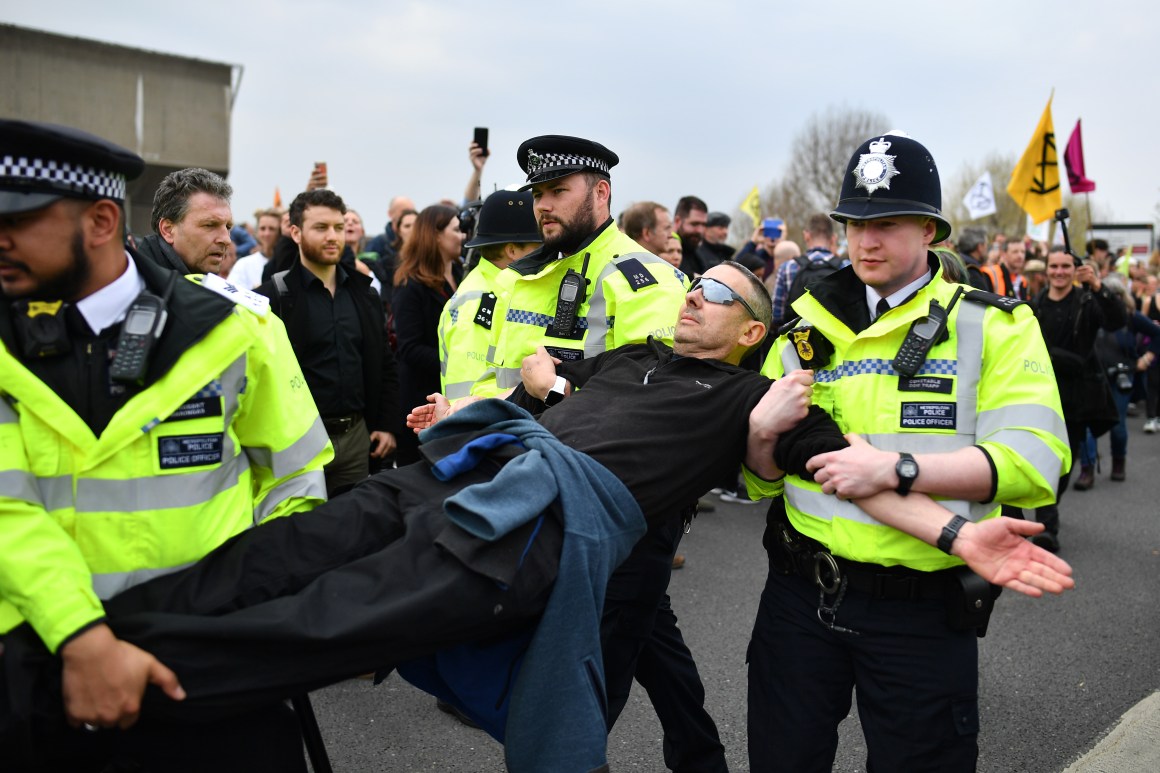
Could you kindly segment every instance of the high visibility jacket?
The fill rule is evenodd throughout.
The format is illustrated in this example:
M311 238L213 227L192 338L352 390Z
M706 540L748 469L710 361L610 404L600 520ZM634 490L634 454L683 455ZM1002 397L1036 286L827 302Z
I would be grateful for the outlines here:
M494 289L501 270L489 260L481 259L474 269L462 280L458 289L444 307L439 320L438 335L441 386L442 392L450 401L468 396L473 385L488 370L487 355L491 337L497 298Z
M170 369L123 405L98 437L71 407L26 368L5 344L0 350L0 633L26 619L53 652L78 630L104 617L102 602L125 588L189 565L232 536L268 518L305 510L326 499L322 468L334 455L280 320L273 313L262 317L240 306L223 310L221 319L182 351ZM167 331L189 329L184 315L202 294L221 304L221 298L182 280L175 289Z
M1036 319L1027 305L1001 308L961 297L950 313L947 340L935 344L915 378L905 378L891 366L913 322L927 314L932 298L947 309L957 288L972 289L944 282L937 260L933 260L934 279L909 300L881 316L859 333L842 320L853 319L854 304L865 306L865 289L850 267L830 276L792 305L801 318L794 330L776 341L762 371L773 379L800 367L820 346L802 346L806 327L815 330L834 346L827 363L816 365L813 402L829 412L844 433L858 433L877 449L918 453L949 452L976 445L990 457L994 472L993 493L984 503L942 499L939 504L973 522L999 514L1000 502L1026 508L1052 503L1060 471L1070 465L1070 453L1055 380ZM823 493L819 484L791 475L783 481L787 514L794 528L827 546L834 554L855 561L933 571L962 563L930 545L874 520L854 504ZM762 481L746 470L749 491L761 490ZM985 293L985 301L998 302L997 297Z
M1011 275L1009 270L1001 264L982 265L979 269L989 280L992 292L1000 296L1017 298L1028 301L1024 279L1021 275Z
M583 359L628 343L643 343L650 335L668 344L672 343L676 319L685 295L684 277L676 267L649 253L617 229L611 218L575 254L554 260L540 250L512 264L498 275L496 293L500 297L488 360L495 369L484 374L471 390L472 395L492 397L519 384L522 359L542 344L555 357L568 362ZM552 336L551 327L556 315L561 284L569 269L583 274L587 284L577 311L577 322L571 337Z

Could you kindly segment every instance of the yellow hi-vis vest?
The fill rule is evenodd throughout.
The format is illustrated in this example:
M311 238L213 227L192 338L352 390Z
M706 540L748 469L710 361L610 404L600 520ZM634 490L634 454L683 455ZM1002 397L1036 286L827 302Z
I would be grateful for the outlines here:
M1054 376L1037 321L1030 308L1022 304L1009 311L961 298L949 315L947 340L934 346L915 378L904 378L891 365L913 321L926 315L933 297L946 309L959 285L946 284L940 272L908 302L884 314L861 333L854 333L808 292L792 305L801 318L799 327L813 327L834 345L835 352L826 365L815 370L814 403L829 412L844 433L856 432L878 449L919 453L949 452L975 444L985 450L994 465L997 483L993 498L985 503L943 499L939 503L950 511L974 521L998 515L1000 502L1026 508L1052 503L1060 472L1070 464L1069 446ZM933 571L960 564L960 560L870 517L855 504L821 492L819 484L791 475L783 481L787 515L795 528L823 544L836 555L855 561ZM801 366L792 332L776 341L762 372L774 379ZM764 490L776 496L776 488L746 470L745 476L751 492Z
M3 346L0 351L0 633L27 619L52 652L74 632L104 616L102 601L127 588L191 564L234 535L266 519L310 508L327 499L322 468L334 454L280 320L272 314L261 317L238 306L223 320L185 353L163 377L125 403L98 438L78 415Z
M453 401L468 396L474 383L481 378L488 369L487 354L494 324L497 299L494 289L501 269L490 261L481 258L475 268L464 278L456 292L445 305L439 319L438 332L441 386L443 395Z
M549 262L536 273L524 275L514 266L499 273L496 292L500 299L487 360L495 369L484 374L471 390L471 394L490 398L518 385L523 358L531 354L541 345L560 360L581 360L628 343L641 343L651 336L671 346L677 316L685 295L684 275L672 265L644 250L639 244L617 230L611 220L589 243L574 254ZM557 338L550 334L561 283L570 268L584 275L587 284L583 303L578 307L577 338Z

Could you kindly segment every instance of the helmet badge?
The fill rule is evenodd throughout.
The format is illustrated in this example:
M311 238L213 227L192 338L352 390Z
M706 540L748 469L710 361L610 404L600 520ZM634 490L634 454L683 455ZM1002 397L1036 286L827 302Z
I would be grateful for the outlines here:
M857 182L855 187L864 188L868 194L872 194L879 189L889 190L891 178L899 174L893 163L896 156L885 155L891 144L884 137L869 144L870 153L861 154L859 162L853 172Z
M527 158L527 172L529 175L537 172L546 165L545 158L535 151L530 149L529 148Z

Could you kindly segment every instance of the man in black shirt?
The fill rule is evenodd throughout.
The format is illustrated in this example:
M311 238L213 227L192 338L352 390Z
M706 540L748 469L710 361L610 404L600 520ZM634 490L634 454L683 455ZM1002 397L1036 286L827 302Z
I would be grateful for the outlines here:
M317 189L297 195L289 209L291 236L299 248L299 262L262 284L256 291L270 298L274 312L284 321L291 342L334 449L334 460L324 468L330 498L351 488L369 475L369 458L382 459L394 450L396 441L391 423L398 414L398 382L393 355L385 339L382 307L368 277L339 265L345 244L344 227L345 206L340 196L327 189Z

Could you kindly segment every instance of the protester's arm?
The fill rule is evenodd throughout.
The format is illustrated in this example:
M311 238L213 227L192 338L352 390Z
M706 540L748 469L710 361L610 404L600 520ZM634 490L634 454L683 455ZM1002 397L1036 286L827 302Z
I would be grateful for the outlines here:
M481 182L482 170L486 163L488 156L478 143L473 141L469 146L469 159L473 169L464 193L464 204L481 199Z
M750 413L745 464L751 471L766 480L775 480L785 473L775 461L774 452L782 435L791 429L806 417L810 406L813 378L812 370L796 370L773 382L765 394Z

